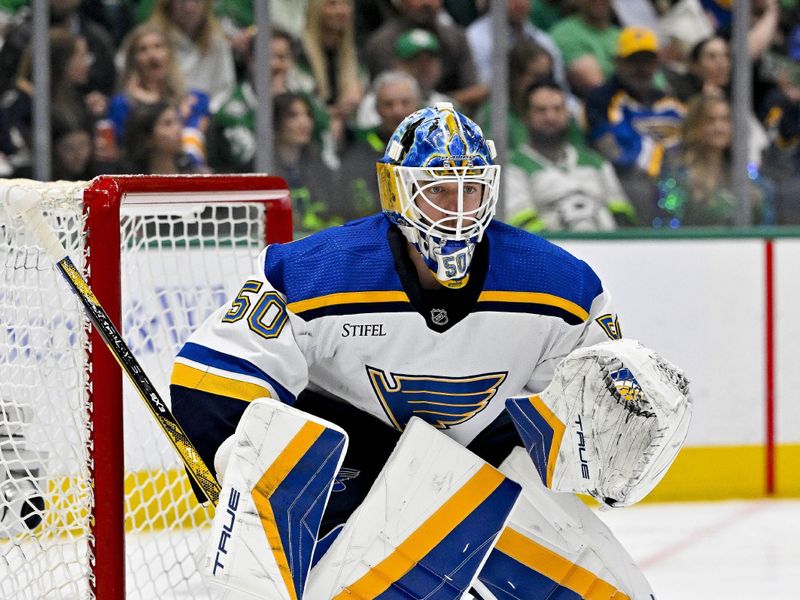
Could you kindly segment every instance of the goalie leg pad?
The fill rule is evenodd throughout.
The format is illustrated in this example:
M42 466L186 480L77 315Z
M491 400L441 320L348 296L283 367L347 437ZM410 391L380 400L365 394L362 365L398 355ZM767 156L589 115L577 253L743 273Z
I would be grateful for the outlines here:
M310 567L320 521L347 446L347 435L337 426L270 399L261 399L252 402L245 411L237 427L232 450L225 472L225 481L213 523L203 573L207 580L234 592L239 597L268 598L295 600L302 597Z
M573 351L560 363L550 384L536 397L507 399L506 405L543 483L551 490L589 494L605 505L616 507L630 505L645 497L661 479L679 451L687 434L691 412L687 380L682 371L634 340L616 340Z
M500 466L501 473L521 484L523 491L506 526L480 574L476 589L487 600L504 600L542 598L565 598L595 600L653 600L655 596L645 578L631 558L604 523L581 501L572 494L555 493L545 488L533 470L530 459L522 448L517 447Z
M313 569L306 594L306 600L355 599L458 599L462 597L480 569L504 525L520 492L519 486L459 444L418 418L412 418L399 442L362 504L351 516L330 548Z

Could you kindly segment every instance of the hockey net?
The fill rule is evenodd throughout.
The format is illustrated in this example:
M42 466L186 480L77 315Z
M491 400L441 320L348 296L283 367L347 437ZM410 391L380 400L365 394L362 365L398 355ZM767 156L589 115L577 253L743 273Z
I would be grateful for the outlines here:
M133 390L83 313L78 302L20 220L11 220L0 202L0 599L82 598L214 598L199 578L195 562L213 509L197 504L176 454ZM87 183L25 183L42 192L41 210L164 398L168 398L168 382L173 358L191 331L238 289L247 276L256 270L255 258L267 242L291 240L291 207L284 181L268 176L104 176Z

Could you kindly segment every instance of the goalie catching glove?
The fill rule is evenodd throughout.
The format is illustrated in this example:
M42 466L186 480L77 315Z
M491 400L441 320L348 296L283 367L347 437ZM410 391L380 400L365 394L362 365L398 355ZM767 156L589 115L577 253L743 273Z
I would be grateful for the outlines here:
M542 393L525 398L509 398L506 405L544 484L553 491L589 494L605 505L615 507L630 505L644 498L660 480L675 458L688 432L691 410L687 379L684 372L635 340L614 340L574 351L559 364L551 382Z

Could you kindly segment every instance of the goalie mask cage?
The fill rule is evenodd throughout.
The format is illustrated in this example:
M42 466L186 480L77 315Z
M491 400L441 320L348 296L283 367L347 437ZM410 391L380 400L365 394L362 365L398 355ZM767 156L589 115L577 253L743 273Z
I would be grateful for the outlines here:
M178 457L100 338L90 325L78 301L20 219L12 221L0 203L0 599L214 598L201 581L196 564L213 508L198 506ZM165 400L172 362L183 342L208 314L234 295L248 275L256 271L256 259L266 242L288 242L292 236L291 204L284 180L260 175L212 176L101 176L87 183L27 183L43 193L42 212Z

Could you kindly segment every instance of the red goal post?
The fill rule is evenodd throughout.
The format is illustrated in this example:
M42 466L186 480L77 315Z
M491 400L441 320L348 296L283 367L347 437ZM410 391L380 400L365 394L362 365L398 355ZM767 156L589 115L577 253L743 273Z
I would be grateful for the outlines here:
M193 559L209 509L197 506L173 450L152 423L96 331L92 331L75 300L19 223L10 222L0 208L0 491L12 499L0 521L0 563L10 567L6 576L0 568L0 597L95 597L100 599L170 597L170 592L189 598L213 598L198 578ZM204 176L103 176L86 183L32 183L44 193L42 210L101 303L165 398L172 358L194 326L235 291L256 267L255 258L266 243L290 241L293 232L289 192L283 179L261 175L212 175ZM41 500L24 502L31 488L41 493Z

